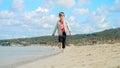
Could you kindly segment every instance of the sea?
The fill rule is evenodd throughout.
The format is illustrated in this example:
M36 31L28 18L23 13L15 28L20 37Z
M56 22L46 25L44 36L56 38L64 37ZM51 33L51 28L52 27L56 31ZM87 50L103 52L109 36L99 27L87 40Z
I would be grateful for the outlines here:
M0 68L15 68L20 65L27 63L29 63L35 61L39 59L43 59L49 57L53 55L59 54L60 52L60 51L57 47L53 47L41 46L0 46Z

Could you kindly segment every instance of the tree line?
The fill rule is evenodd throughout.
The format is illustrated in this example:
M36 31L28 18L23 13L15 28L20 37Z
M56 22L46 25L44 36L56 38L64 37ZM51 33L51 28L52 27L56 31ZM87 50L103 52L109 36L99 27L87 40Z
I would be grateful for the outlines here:
M83 45L93 44L100 43L98 44L103 43L113 43L120 42L120 28L116 28L114 29L110 29L99 32L97 32L89 34L78 34L71 36L69 36L68 34L66 43L68 44ZM4 40L0 40L0 44L1 46L5 46L18 45L18 44L21 45L26 46L34 44L38 44L53 45L57 45L58 41L58 37L56 36L41 36L39 37L25 38L12 39Z

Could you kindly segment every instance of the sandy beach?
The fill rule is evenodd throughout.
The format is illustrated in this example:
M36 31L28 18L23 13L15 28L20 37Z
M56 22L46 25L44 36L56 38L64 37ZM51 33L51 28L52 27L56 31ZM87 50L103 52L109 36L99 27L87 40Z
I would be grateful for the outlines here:
M36 61L26 64L22 65L16 68L120 68L120 43L116 43L114 44L98 44L94 45L78 46L74 46L74 45L66 47L65 51L64 52L54 56L49 57L44 59L40 59Z

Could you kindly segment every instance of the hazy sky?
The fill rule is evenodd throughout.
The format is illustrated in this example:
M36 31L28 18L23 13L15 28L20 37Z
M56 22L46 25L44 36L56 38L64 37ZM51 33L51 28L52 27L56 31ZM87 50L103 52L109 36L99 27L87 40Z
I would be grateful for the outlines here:
M107 29L120 27L120 0L0 0L0 39L1 39L20 38L40 36L49 35L51 35L53 31L55 25L58 19L58 13L61 11L65 12L66 20L68 20L70 24L73 34L80 34L96 32L101 31Z

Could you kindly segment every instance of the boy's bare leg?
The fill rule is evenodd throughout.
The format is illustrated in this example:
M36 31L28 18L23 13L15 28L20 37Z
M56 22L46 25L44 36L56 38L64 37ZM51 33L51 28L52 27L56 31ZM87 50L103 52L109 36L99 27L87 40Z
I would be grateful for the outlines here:
M60 42L59 41L58 46L61 50L62 46L62 43Z

